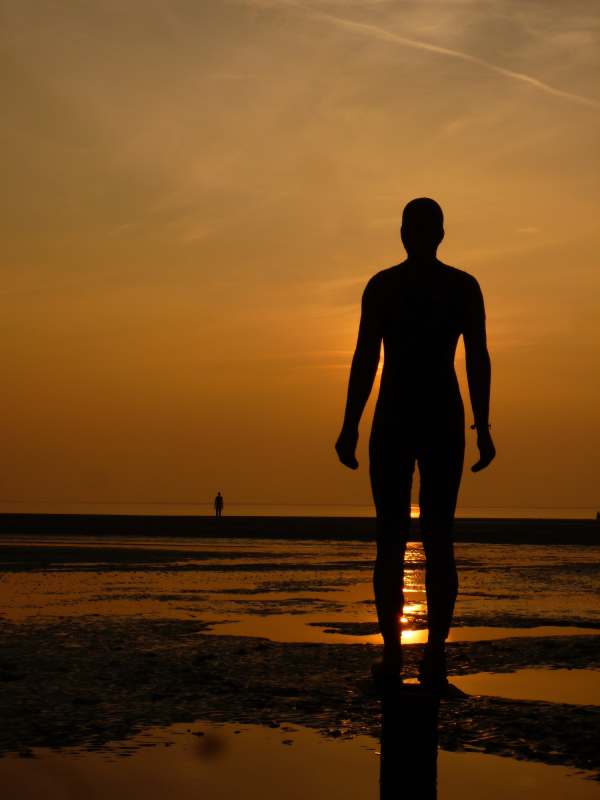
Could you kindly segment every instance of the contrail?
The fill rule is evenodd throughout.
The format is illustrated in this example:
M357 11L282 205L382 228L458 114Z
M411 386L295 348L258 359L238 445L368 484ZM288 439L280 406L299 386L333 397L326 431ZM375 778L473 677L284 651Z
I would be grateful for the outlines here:
M529 75L507 69L475 56L463 52L408 38L389 31L374 25L358 22L319 12L314 12L315 16L358 34L415 49L423 50L447 56L471 63L500 75L525 83L542 92L596 109L600 108L600 101L584 96L561 90Z

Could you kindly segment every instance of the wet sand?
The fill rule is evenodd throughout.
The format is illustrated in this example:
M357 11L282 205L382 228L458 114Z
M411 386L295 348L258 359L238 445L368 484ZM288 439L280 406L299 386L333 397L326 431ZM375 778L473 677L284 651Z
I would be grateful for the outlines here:
M4 724L0 732L0 752L26 754L34 747L68 747L103 748L113 741L131 737L147 727L202 719L224 722L271 725L286 722L317 729L326 736L378 735L380 701L369 677L370 664L379 651L377 646L278 643L258 638L210 635L202 623L192 621L79 618L47 623L0 623L0 683L3 687L0 712ZM600 706L506 699L492 696L476 696L462 702L443 702L440 725L440 747L453 751L474 748L489 753L600 772L597 736L600 717ZM600 636L556 637L456 643L448 646L449 673L453 675L511 671L532 667L600 669ZM406 646L407 674L415 676L422 645Z
M367 736L325 739L316 732L297 725L282 725L274 727L201 722L190 726L184 724L146 730L136 738L134 748L128 740L106 752L85 752L68 750L61 753L40 749L28 760L10 756L0 760L0 781L3 786L18 786L19 800L62 800L83 796L89 800L128 800L135 795L150 800L210 798L216 800L243 797L247 800L303 800L309 798L364 800L377 797L380 777L381 746L379 741ZM541 796L547 800L596 800L599 787L583 773L560 767L507 759L475 752L442 752L438 756L439 799L484 797L488 800L538 800ZM396 766L402 771L402 793L394 792L393 797L402 797L409 790L411 764L407 764L400 758ZM422 790L409 796L424 796Z
M137 754L149 729L204 722L254 726L277 732L287 725L300 726L326 739L348 743L380 735L381 701L369 677L370 663L381 653L372 604L370 547L359 543L211 541L201 544L169 540L144 541L13 537L0 544L0 719L0 755L47 758L47 749L76 748L80 753ZM439 745L447 754L475 753L553 765L600 774L597 738L600 721L600 642L596 594L599 555L598 548L555 548L462 544L457 547L463 592L448 649L449 673L475 695L460 703L443 702L440 716ZM404 638L407 676L415 677L425 631L422 551L412 544L407 555L407 629ZM580 691L565 679L565 671L581 678ZM308 631L309 641L293 640L302 631ZM255 635L263 622L270 636Z

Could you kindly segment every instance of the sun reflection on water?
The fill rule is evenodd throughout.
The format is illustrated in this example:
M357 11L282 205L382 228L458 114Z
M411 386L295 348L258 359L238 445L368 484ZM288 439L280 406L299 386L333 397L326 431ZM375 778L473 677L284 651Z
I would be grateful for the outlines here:
M424 635L426 632L422 630L416 630L404 628L401 635L402 642L406 644L421 642L424 640Z

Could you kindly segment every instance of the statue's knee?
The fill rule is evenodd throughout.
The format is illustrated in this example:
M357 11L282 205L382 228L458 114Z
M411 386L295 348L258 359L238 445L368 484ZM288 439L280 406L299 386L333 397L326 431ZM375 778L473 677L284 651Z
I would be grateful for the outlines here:
M454 558L445 554L436 553L435 555L429 554L426 558L426 574L429 579L439 583L450 584L458 584L458 575Z
M406 546L404 540L390 536L385 538L378 538L377 543L376 563L381 567L399 568L403 568Z

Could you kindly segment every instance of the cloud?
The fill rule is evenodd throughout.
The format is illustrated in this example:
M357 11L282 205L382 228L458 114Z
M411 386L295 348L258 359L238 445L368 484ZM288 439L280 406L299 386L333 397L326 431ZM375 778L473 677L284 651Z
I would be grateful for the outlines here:
M595 109L600 109L600 100L562 90L525 73L510 70L488 61L461 51L402 36L384 28L370 24L351 20L324 13L314 13L313 15L338 27L355 33L389 43L434 53L467 62L507 78L527 84L536 90L565 100Z

